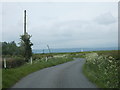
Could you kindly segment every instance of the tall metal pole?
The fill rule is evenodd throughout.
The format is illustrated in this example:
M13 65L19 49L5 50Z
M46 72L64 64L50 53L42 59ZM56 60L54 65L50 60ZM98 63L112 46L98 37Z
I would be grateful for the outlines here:
M50 45L47 45L49 52L50 54L51 52L49 46Z
M24 36L26 33L26 10L24 10Z

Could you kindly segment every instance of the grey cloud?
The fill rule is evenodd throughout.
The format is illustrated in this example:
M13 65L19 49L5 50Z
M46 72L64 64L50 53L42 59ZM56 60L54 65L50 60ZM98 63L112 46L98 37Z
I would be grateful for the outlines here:
M57 45L58 47L59 43L62 47L62 44L68 45L74 41L75 43L74 42L73 46L76 46L76 42L79 46L79 44L83 46L84 45L86 44L84 43L88 43L92 45L93 44L93 40L94 40L94 44L97 44L99 41L99 44L105 42L103 43L108 43L105 41L109 41L110 43L111 39L114 43L115 42L117 41L113 41L117 39L117 37L115 37L117 33L116 32L117 28L115 23L111 24L108 28L108 26L104 26L100 24L98 24L92 21L87 21L76 20L72 21L62 22L57 22L53 23L53 25L49 28L41 27L37 27L42 29L40 30L36 31L36 34L34 30L33 35L34 40L32 40L37 42L37 40L35 40L37 36L41 39L38 40L43 41L44 41L48 43L53 43L50 45ZM39 31L39 33L37 32ZM81 43L83 44L80 44Z
M97 17L96 17L94 21L98 23L98 24L107 25L117 22L117 19L110 13L106 13L101 15Z
M49 44L51 47L56 48L65 47L63 48L70 47L93 47L98 46L103 47L101 46L109 45L110 46L115 44L116 46L117 38L117 19L113 16L115 16L117 15L115 14L112 13L117 12L115 7L113 6L115 5L110 5L110 7L106 6L108 5L107 3L105 7L101 7L102 3L99 7L97 3L95 7L96 8L89 7L88 6L82 7L71 6L72 2L69 9L67 6L61 7L63 6L57 7L59 6L51 7L52 6L48 7L41 8L45 5L41 4L42 6L38 4L37 8L34 3L33 5L32 2L30 5L25 4L23 5L27 10L28 8L27 17L28 15L27 21L28 21L27 25L27 29L28 33L32 35L31 39L34 44L33 48L46 48L46 44ZM19 41L20 39L19 34L20 36L23 32L23 20L22 13L23 11L16 7L18 6L8 5L6 5L6 6L3 13L6 14L3 16L5 23L4 27L3 36L3 40L7 41L16 40L14 41ZM111 11L111 13L105 13L105 12L108 12ZM98 15L100 15L101 16L95 17ZM103 13L104 13L106 14L101 15ZM86 4L87 3L83 4L86 5ZM15 14L13 13L16 12Z

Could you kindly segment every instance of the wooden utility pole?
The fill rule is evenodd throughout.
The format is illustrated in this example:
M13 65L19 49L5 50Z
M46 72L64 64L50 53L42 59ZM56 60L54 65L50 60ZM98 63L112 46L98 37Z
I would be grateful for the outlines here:
M26 10L24 10L24 36L26 33Z

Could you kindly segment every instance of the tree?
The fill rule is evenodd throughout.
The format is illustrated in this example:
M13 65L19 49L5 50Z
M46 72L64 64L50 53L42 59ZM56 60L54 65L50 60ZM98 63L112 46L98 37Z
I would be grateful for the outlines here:
M18 47L14 41L10 42L11 43L7 42L9 43L6 42L2 42L2 54L5 55L18 55L19 53Z
M25 59L27 63L32 55L32 50L31 45L32 47L33 43L32 44L30 40L31 36L27 33L25 35L21 35L21 39L20 37L21 41L21 46L20 46L22 53L23 51L23 55L25 58Z

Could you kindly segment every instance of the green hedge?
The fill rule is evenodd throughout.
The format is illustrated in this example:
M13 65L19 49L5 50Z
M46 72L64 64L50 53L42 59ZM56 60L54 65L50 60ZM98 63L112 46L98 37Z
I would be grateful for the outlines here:
M6 63L7 67L5 68L13 68L18 67L24 64L25 62L24 58L20 57L15 57L9 58L11 57L7 58L6 59ZM4 65L4 61L2 59L2 66L3 64ZM3 66L3 67L4 67L4 66Z

